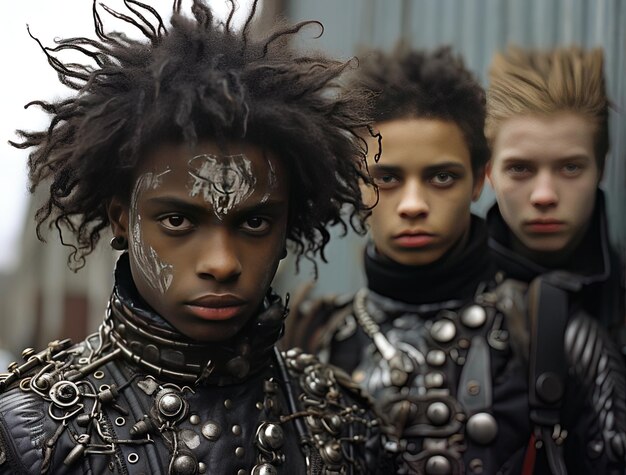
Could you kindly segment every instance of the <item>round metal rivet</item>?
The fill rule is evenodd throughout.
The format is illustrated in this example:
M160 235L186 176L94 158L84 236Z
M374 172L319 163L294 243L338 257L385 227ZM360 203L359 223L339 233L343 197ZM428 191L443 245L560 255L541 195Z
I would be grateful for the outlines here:
M255 406L258 410L262 410L263 408L263 403L261 402L257 402L255 405Z
M471 439L479 444L486 445L495 439L498 431L498 426L494 417L490 414L482 412L473 415L468 420L466 426L466 430Z
M478 475L483 473L483 469L484 469L482 460L477 458L473 459L469 462L469 467L472 472L473 473Z
M481 306L477 305L471 305L465 309L462 313L460 317L461 322L466 326L470 328L477 328L481 326L485 323L487 316L485 309Z
M245 452L244 448L242 447L236 447L235 451L235 455L240 458L244 456Z
M433 339L438 342L442 343L446 343L451 341L456 335L456 329L455 325L451 320L447 319L442 319L433 323L430 332Z
M231 429L232 433L237 436L240 435L241 435L242 431L241 426L237 425L233 425Z
M446 355L444 351L440 350L432 350L427 353L426 360L427 358L427 363L433 366L441 366L445 363L446 359Z
M166 393L159 399L158 404L158 408L161 413L167 417L174 417L180 413L184 408L182 399L178 394Z
M231 409L233 405L231 400L230 399L226 399L224 402L224 407L227 409Z
M218 440L221 434L221 430L218 424L212 421L207 421L202 428L202 433L205 438L210 441L214 441Z
M277 475L277 470L273 465L266 463L264 463L259 465L255 465L252 470L251 475Z
M207 467L205 463L204 462L200 462L198 465L198 469L199 473L206 473Z
M127 458L128 463L133 464L137 463L139 460L139 456L137 453L133 452L129 454Z
M172 463L172 472L176 475L193 475L197 473L198 469L198 463L192 456L187 454L183 454L175 458Z
M237 475L247 475L247 471L244 469L240 469L237 471Z
M200 423L201 422L200 417L196 414L192 414L189 419L189 421L192 425L196 425Z
M446 457L439 455L434 455L427 460L425 466L426 473L429 475L446 475L451 473L451 467L449 462Z
M424 383L427 388L437 388L442 386L444 382L444 377L442 373L438 372L433 372L431 373L427 373L424 378Z
M126 421L124 417L117 417L114 422L116 426L120 426L120 427L124 425Z
M284 434L282 428L277 424L266 422L261 425L257 431L257 440L260 446L269 450L275 450L281 447L284 441Z
M442 425L449 421L450 415L450 411L447 405L442 402L438 401L430 404L427 409L426 414L429 420L435 425Z

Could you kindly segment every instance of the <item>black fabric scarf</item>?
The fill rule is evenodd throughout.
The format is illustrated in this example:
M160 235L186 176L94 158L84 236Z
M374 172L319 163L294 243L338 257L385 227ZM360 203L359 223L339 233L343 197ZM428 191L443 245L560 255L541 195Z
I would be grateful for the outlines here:
M472 214L470 233L463 250L453 249L434 263L422 266L410 266L400 264L379 254L371 241L367 247L365 253L365 271L368 283L368 288L379 295L410 304L418 305L453 300L467 301L473 297L480 283L492 281L495 273L495 269L489 257L486 226L483 220Z

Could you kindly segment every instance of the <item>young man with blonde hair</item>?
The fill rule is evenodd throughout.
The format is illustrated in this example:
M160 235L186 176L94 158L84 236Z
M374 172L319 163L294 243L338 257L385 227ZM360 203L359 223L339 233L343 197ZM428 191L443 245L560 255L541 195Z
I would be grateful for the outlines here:
M585 50L575 47L541 51L511 48L504 54L497 54L492 63L487 100L486 134L492 149L492 157L487 169L488 178L496 193L497 203L489 212L490 245L500 268L506 271L507 276L528 282L538 275L559 270L572 295L569 305L580 306L607 327L617 330L624 323L624 296L622 264L618 255L609 242L604 194L599 187L609 146L608 118L609 100L606 95L603 71L603 55L601 49Z

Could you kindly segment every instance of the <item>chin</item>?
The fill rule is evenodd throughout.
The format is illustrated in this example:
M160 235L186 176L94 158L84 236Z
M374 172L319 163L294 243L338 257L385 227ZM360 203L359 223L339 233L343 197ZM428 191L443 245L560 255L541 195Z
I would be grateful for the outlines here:
M542 238L530 238L525 240L524 245L532 251L537 252L545 253L546 252L557 252L562 250L566 248L569 241L561 237L544 237Z

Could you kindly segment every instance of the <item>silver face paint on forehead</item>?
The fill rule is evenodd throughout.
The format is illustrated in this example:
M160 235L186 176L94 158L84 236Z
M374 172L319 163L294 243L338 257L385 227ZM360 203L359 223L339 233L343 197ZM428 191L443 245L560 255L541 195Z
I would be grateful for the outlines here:
M141 217L137 211L137 204L140 193L144 192L150 189L156 189L161 185L163 176L172 170L166 169L164 172L157 174L149 172L139 177L136 184L131 197L131 204L129 212L129 218L132 235L130 246L137 268L140 270L146 281L153 289L161 293L165 293L171 284L173 277L173 266L162 261L154 249L143 241L141 233Z
M277 185L277 180L272 161L265 156L266 161L268 165L268 190L261 199L261 203L265 203L269 198L271 194L271 191L275 189Z
M209 154L194 156L188 163L190 180L189 184L190 196L194 197L201 194L206 202L212 205L215 214L221 220L230 210L249 197L254 191L256 183L256 178L253 172L250 160L243 154L220 156Z

